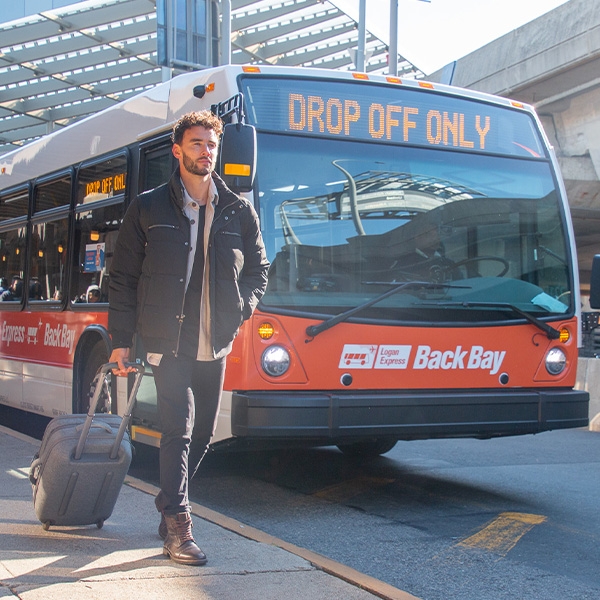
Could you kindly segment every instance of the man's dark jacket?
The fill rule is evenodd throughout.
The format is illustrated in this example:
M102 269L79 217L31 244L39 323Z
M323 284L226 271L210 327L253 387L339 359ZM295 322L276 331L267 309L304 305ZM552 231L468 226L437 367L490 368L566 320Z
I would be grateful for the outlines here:
M120 229L110 269L109 294L109 330L114 348L131 346L135 330L142 336L146 352L178 354L185 294L185 285L190 244L190 223L183 210L184 204L178 169L169 182L136 198L127 211ZM230 191L214 172L212 176L218 191L218 199L209 238L208 255L212 345L214 357L222 357L236 335L241 324L251 316L266 288L268 264L256 212L249 202Z

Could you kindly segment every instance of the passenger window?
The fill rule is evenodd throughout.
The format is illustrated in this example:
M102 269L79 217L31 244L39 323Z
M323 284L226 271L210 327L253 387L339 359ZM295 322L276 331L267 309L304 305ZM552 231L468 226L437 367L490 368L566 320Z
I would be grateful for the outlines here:
M175 160L171 150L171 144L170 141L167 147L165 145L145 151L142 157L142 168L141 166L142 178L140 191L146 191L159 186L167 182L170 178L175 169Z
M127 158L124 154L104 161L86 166L84 166L79 170L78 179L77 205L106 199L125 194L126 190L127 176Z
M108 273L117 235L124 213L124 200L127 182L127 156L122 154L103 161L82 166L78 173L77 198L75 213L74 246L74 262L72 270L71 287L69 297L73 304L89 304L104 303L108 301Z
M108 275L118 232L124 213L124 205L122 200L114 204L114 199L112 204L104 202L91 203L77 207L75 217L74 244L74 259L70 295L71 302L76 304L104 302L108 302Z
M34 213L37 214L43 211L62 207L67 208L70 206L71 192L71 176L68 174L58 179L36 186L34 194Z
M60 218L44 221L37 221L32 223L32 228L30 252L30 263L29 280L27 286L27 295L30 302L41 301L52 301L61 302L66 282L66 265L68 226L68 215L66 214Z
M0 300L5 301L21 301L23 298L23 280L25 268L26 244L26 225L21 226L0 231Z
M25 283L26 287L24 291L30 302L43 301L61 301L66 282L66 259L68 235L68 213L71 201L72 178L70 173L49 181L38 184L34 190L34 212L32 219L29 254L29 280Z
M0 199L0 222L17 218L26 218L28 214L28 204L29 196L28 189L25 189L5 196Z
M28 213L28 202L29 198L28 188L0 197L0 301L22 301L23 279L25 270L26 250L26 235L27 231L26 220Z

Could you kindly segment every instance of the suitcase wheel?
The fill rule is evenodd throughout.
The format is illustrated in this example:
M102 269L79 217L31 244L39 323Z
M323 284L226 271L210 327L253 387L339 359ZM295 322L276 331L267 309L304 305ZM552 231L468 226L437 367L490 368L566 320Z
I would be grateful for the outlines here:
M104 521L102 518L101 520L97 521L96 524L97 528L100 529L103 527Z
M50 525L51 525L50 521L47 521L42 524L42 526L44 531L48 531L50 529Z

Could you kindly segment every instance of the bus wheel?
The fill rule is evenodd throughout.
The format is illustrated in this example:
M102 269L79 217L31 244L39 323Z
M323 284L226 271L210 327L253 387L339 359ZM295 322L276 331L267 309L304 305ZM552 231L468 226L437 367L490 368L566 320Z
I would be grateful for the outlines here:
M392 450L398 441L385 438L378 438L373 440L343 444L338 444L337 446L342 453L348 457L366 459L375 458Z
M90 401L93 395L94 390L92 386L96 373L100 366L108 362L109 356L104 342L98 340L92 348L84 365L81 383L80 393L75 401L74 412L78 414L88 413ZM96 412L110 412L110 397L108 391L106 380L104 380L102 384L104 388L100 396Z

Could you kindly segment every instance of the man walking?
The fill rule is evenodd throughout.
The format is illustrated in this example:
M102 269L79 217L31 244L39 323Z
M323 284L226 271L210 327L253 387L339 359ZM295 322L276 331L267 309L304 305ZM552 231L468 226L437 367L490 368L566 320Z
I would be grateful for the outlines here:
M256 212L249 202L230 191L214 171L222 125L221 120L209 111L187 113L174 124L172 153L180 164L169 182L136 198L128 209L119 232L110 271L109 296L109 327L113 348L110 360L117 363L116 375L126 375L134 331L140 335L154 374L161 427L160 464L160 491L154 503L161 514L159 533L164 540L163 553L176 562L191 565L206 564L206 556L193 539L187 486L204 455L215 429L224 379L226 357L241 324L252 315L266 287L268 264Z

